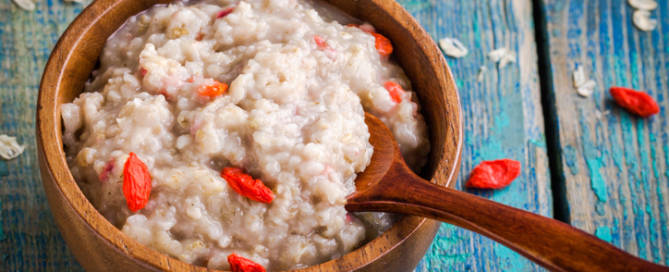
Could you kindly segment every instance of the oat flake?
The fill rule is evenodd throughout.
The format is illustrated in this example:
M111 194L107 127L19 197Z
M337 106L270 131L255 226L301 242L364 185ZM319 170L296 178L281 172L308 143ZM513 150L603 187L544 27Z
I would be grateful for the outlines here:
M573 82L574 87L577 88L582 85L586 82L584 70L583 70L582 66L580 66L573 72L572 76Z
M24 146L18 144L15 137L11 137L6 135L0 135L0 157L5 158L3 159L9 160L13 159L19 156L24 150Z
M468 50L462 43L462 42L454 38L444 38L439 40L439 45L446 55L451 56L449 57L460 58L465 56L468 54Z
M650 16L650 12L646 10L642 10L638 9L640 10L635 10L633 14L633 21L636 27L643 31L651 31L655 29L657 25L657 21L655 19L651 19Z
M593 80L586 78L584 70L582 66L580 66L572 73L573 84L578 94L584 97L588 97L593 93L597 83Z
M595 86L596 88L596 82L593 80L587 80L583 85L578 88L577 89L577 93L580 95L584 97L589 97L594 91Z
M498 63L499 69L504 68L507 64L512 63L516 61L516 57L514 53L505 48L498 48L488 53L488 57L494 62Z
M15 4L16 4L22 9L31 11L35 9L35 4L30 0L13 0Z
M656 9L658 5L656 1L652 0L628 0L628 4L634 8L642 10L648 10L646 11L654 10Z

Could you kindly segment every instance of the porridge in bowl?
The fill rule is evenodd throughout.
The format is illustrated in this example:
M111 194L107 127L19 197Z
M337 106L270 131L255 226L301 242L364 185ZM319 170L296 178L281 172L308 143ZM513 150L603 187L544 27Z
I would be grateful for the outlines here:
M184 261L213 268L229 269L248 259L270 270L301 268L339 257L386 230L392 223L391 215L380 213L348 214L344 208L346 197L354 191L356 174L366 169L373 152L364 118L365 111L375 114L391 129L408 164L418 170L425 162L429 147L426 128L408 80L401 68L389 58L393 45L369 25L362 24L323 4L304 0L251 0L237 1L201 0L159 5L129 19L107 42L100 59L100 65L80 97L61 107L64 129L63 137L70 169L81 189L102 215L126 234L143 244Z

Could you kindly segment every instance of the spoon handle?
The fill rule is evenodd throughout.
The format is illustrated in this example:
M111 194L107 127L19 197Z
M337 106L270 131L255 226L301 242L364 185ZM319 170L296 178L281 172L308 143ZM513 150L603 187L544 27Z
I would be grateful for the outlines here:
M410 173L405 172L386 186L379 186L361 196L348 201L345 208L350 211L375 211L400 213L432 218L469 229L501 243L543 266L554 271L669 271L669 268L648 262L633 256L591 235L559 221L491 201L477 196L430 183Z

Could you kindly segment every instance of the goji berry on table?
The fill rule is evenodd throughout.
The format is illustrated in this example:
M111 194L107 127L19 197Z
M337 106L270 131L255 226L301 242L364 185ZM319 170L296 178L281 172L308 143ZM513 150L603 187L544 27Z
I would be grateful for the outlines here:
M151 176L147 166L139 159L135 153L131 152L130 151L129 156L124 165L123 174L123 192L127 202L127 206L133 213L145 207L149 200L151 189Z
M245 173L244 173L242 169L234 167L225 167L221 172L221 176L226 180L231 188L241 195L253 200L265 203L271 203L275 196L271 190L263 184L262 180L256 179Z
M611 87L610 92L615 102L619 105L624 108L628 111L632 113L642 117L647 117L659 113L660 109L656 101L650 96L646 93L627 88L621 87Z
M230 266L232 272L264 272L266 271L264 267L250 260L237 255L233 253L233 254L228 255L227 259Z
M500 159L502 160L484 161L473 169L465 186L469 188L490 189L499 189L508 186L515 178L519 176L521 169L521 164L517 161L509 159Z
M392 100L396 103L400 103L402 100L402 95L404 92L403 88L398 84L394 82L390 81L389 81L384 84L385 88L388 92Z
M212 98L222 95L227 91L228 87L229 86L225 83L214 81L214 83L200 86L197 91L200 96Z

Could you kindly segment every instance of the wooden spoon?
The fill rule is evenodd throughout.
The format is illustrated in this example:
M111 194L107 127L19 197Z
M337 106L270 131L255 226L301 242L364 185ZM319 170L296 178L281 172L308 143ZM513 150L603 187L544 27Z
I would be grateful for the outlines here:
M404 161L391 133L383 123L371 114L366 113L366 122L370 132L370 142L374 148L374 153L369 166L356 179L357 192L347 197L346 210L353 212L371 211L399 213L427 217L450 223L477 232L505 245L541 265L553 271L669 271L669 268L648 262L633 256L591 235L562 222L498 203L470 194L433 184L421 178L411 171Z

